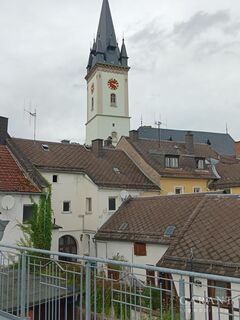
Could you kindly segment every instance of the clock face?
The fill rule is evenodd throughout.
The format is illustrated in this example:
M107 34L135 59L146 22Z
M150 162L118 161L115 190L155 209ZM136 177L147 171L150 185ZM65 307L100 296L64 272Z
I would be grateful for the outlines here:
M112 80L111 78L108 82L108 87L112 90L117 90L119 86L119 84L117 80L112 78Z
M94 91L94 83L92 83L91 88L91 92L93 95Z

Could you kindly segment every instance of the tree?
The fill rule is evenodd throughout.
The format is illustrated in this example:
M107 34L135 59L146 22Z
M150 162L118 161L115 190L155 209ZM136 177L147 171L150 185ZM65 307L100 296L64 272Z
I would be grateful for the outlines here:
M18 223L19 227L23 233L23 236L18 243L18 245L23 246L31 247L39 249L47 250L51 250L52 234L52 220L51 197L51 192L50 187L47 193L41 195L38 205L33 201L33 213L32 217L27 224L23 223Z

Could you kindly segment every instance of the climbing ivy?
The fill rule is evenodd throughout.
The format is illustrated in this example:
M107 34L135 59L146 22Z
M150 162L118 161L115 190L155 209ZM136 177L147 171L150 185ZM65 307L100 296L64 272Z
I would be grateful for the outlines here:
M23 223L18 223L18 227L22 230L23 236L18 243L18 245L31 247L39 249L49 250L51 249L52 235L52 219L51 196L51 189L49 188L46 193L41 195L38 204L33 201L33 213L32 217L27 224Z

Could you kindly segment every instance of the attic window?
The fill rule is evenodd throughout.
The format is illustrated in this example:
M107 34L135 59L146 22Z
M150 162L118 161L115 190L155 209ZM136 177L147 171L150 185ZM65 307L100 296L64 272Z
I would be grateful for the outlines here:
M43 150L48 151L49 151L49 146L46 144L42 144L42 146Z
M165 229L164 236L170 237L174 235L173 234L176 228L173 224L172 226L169 226Z
M202 170L205 168L205 159L201 158L197 158L196 161L196 168Z
M120 168L114 167L113 170L116 174L120 174L121 173L119 169Z
M179 166L179 157L177 156L166 156L165 159L165 166L168 168L178 168Z
M122 223L119 228L120 231L123 231L127 229L128 227L128 223Z

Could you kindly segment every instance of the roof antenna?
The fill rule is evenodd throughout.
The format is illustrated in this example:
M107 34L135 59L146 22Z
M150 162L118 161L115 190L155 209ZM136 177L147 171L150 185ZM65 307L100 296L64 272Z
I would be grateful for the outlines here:
M158 131L158 135L159 149L160 147L161 133L161 128L162 122L160 121L155 121L155 125L157 125Z
M143 127L143 115L141 113L141 127Z
M31 116L34 120L34 143L36 140L36 122L37 114L36 107L34 111L34 112L24 109L25 112L29 114L31 120ZM30 106L31 108L31 103Z
M228 124L226 122L226 134L228 134L229 133L228 128Z

